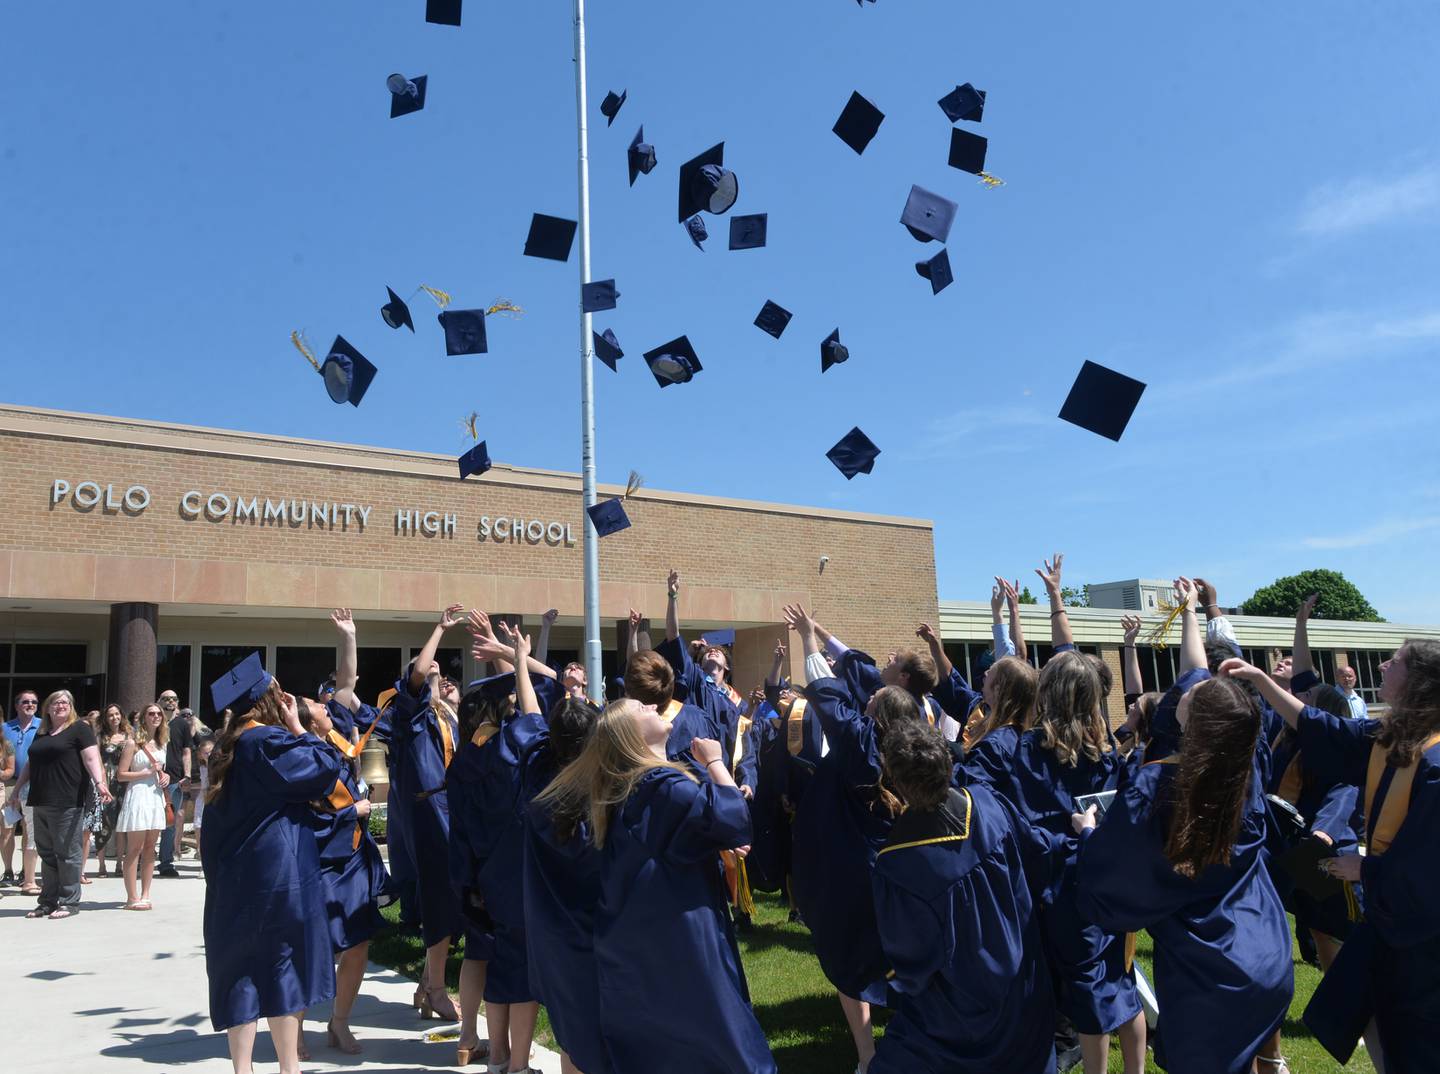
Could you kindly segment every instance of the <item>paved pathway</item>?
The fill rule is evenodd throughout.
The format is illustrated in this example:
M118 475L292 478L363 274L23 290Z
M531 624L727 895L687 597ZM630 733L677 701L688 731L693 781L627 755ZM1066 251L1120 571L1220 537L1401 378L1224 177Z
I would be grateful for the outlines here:
M181 879L155 879L150 913L123 912L124 886L118 879L96 879L84 889L81 914L62 921L24 919L35 900L7 892L0 902L0 1068L7 1074L68 1070L80 1074L123 1074L127 1072L225 1074L231 1069L224 1035L210 1030L202 932L204 885L197 862L181 861ZM306 1072L360 1069L377 1074L404 1074L454 1065L454 1042L426 1042L425 1033L452 1028L453 1024L419 1021L410 1003L414 982L372 963L352 1017L352 1027L366 1050L362 1056L346 1056L322 1044L327 1008L314 1010L306 1024L313 1060L301 1065ZM278 1069L263 1026L254 1054L257 1074ZM537 1048L532 1063L546 1074L559 1074L559 1057Z

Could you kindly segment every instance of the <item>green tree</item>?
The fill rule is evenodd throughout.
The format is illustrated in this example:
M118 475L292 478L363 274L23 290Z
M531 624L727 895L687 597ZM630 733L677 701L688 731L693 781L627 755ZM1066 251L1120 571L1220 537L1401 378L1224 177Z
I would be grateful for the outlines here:
M1038 599L1034 596L1026 584L1020 591L1018 595L1018 603L1022 605L1034 605L1038 604Z
M1360 591L1339 572L1325 569L1312 569L1279 579L1257 590L1243 605L1244 614L1288 618L1293 617L1304 599L1314 592L1320 595L1311 618L1335 620L1380 622L1384 621Z
M1061 589L1062 604L1067 607L1091 607L1090 585L1086 584L1079 589L1067 586Z

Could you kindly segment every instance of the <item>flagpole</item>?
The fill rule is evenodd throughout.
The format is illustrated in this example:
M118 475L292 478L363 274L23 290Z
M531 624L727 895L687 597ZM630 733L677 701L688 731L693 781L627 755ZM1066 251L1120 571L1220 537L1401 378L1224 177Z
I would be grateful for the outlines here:
M578 154L578 194L579 268L581 285L590 282L589 173L588 162L587 89L584 0L574 0L574 60L575 64ZM601 664L598 551L598 536L587 512L582 521L584 578L583 591L585 625L583 659L590 698L598 703L604 699L604 686ZM596 503L595 475L592 323L590 314L581 307L580 323L582 486L583 504L587 509ZM574 297L579 305L581 290L577 288Z

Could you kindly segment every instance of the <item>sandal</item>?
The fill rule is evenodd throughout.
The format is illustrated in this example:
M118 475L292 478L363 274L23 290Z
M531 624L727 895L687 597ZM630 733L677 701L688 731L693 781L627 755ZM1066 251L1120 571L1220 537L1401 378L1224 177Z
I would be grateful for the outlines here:
M23 896L39 896L42 892L42 888L32 885L30 886L22 886L19 893Z
M488 1040L479 1040L474 1046L457 1045L456 1066L466 1066L473 1062L483 1062L489 1058L490 1051Z
M440 1020L452 1022L459 1021L459 1016L447 991L443 987L427 989L421 1016L427 1017L434 1016Z
M56 909L47 915L49 920L59 920L67 918L71 916L75 916L75 912L64 907Z
M82 876L80 880L80 884L84 885L88 885L92 884L92 880L88 877Z
M1256 1056L1256 1063L1264 1064L1275 1074L1291 1074L1286 1060L1284 1056L1274 1059L1262 1056Z
M38 907L25 915L27 919L34 919L47 918L51 912L50 908Z

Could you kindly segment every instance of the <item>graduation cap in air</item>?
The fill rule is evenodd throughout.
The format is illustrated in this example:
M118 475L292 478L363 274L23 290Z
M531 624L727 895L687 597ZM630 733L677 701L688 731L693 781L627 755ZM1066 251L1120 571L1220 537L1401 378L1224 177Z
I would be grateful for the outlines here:
M589 313L611 310L616 307L619 294L613 279L584 283L581 289L582 311Z
M475 445L458 459L459 476L461 480L473 475L482 475L492 468L492 462L488 453L487 442L482 440Z
M982 121L985 93L974 88L969 82L957 87L937 102L952 124L961 120L977 122Z
M392 96L391 102L390 119L414 113L424 108L428 76L417 76L412 80L399 73L388 76L386 85Z
M735 629L730 629L706 630L702 636L702 640L709 646L733 646L735 642Z
M678 220L682 222L703 211L718 215L728 212L738 198L738 176L723 166L724 146L723 141L682 165L679 174Z
M378 369L342 337L337 335L324 362L318 366L330 398L337 404L348 402L358 407Z
M822 374L834 365L841 364L848 360L849 354L848 349L840 341L838 327L821 343Z
M959 128L952 128L950 149L948 162L950 166L973 174L979 175L984 172L988 139Z
M241 713L247 712L255 705L270 687L273 677L265 671L261 659L259 651L251 653L210 685L213 706L217 714L230 707Z
M1118 443L1145 389L1145 384L1093 362L1086 360L1059 413L1060 418Z
M485 320L486 311L482 309L446 310L437 316L444 332L447 356L451 356L487 353L488 346Z
M916 267L917 273L923 278L931 282L933 294L937 294L954 281L947 249L942 248L940 252L928 260L917 262Z
M387 285L387 291L390 301L382 306L380 312L385 323L392 329L397 329L403 326L409 327L412 333L415 331L410 311L407 304L391 289Z
M935 241L946 242L958 208L956 203L913 184L900 221L921 242Z
M603 334L592 333L595 353L596 357L614 372L618 372L617 363L624 355L614 331L607 328Z
M625 491L620 497L596 502L594 505L586 508L586 512L595 528L598 536L602 538L631 527L631 522L624 508L624 503L643 483L643 479L636 471L631 471Z
M703 242L709 240L708 230L702 217L698 213L684 221L684 226L689 237L695 247L702 252L704 251Z
M792 317L792 314L772 301L767 300L753 323L776 339L780 338Z
M729 249L733 251L758 248L763 248L766 244L768 221L768 213L734 216L730 222Z
M885 116L876 106L857 92L853 92L832 130L838 137L858 154L862 154L877 132Z
M576 221L535 213L532 217L532 221L523 251L524 255L564 262L568 260L576 231L578 226Z
M642 355L660 387L689 382L703 368L687 336L682 336Z
M627 159L629 183L632 187L639 174L649 174L658 163L654 146L644 142L643 124L637 131L627 151Z
M607 117L607 127L611 125L628 97L628 90L622 90L618 96L612 91L607 93L600 106L601 113Z
M857 426L848 433L826 453L827 457L849 480L859 473L871 474L876 457L880 454L880 450Z
M461 26L461 13L463 0L427 0L425 19L427 23L454 26Z

